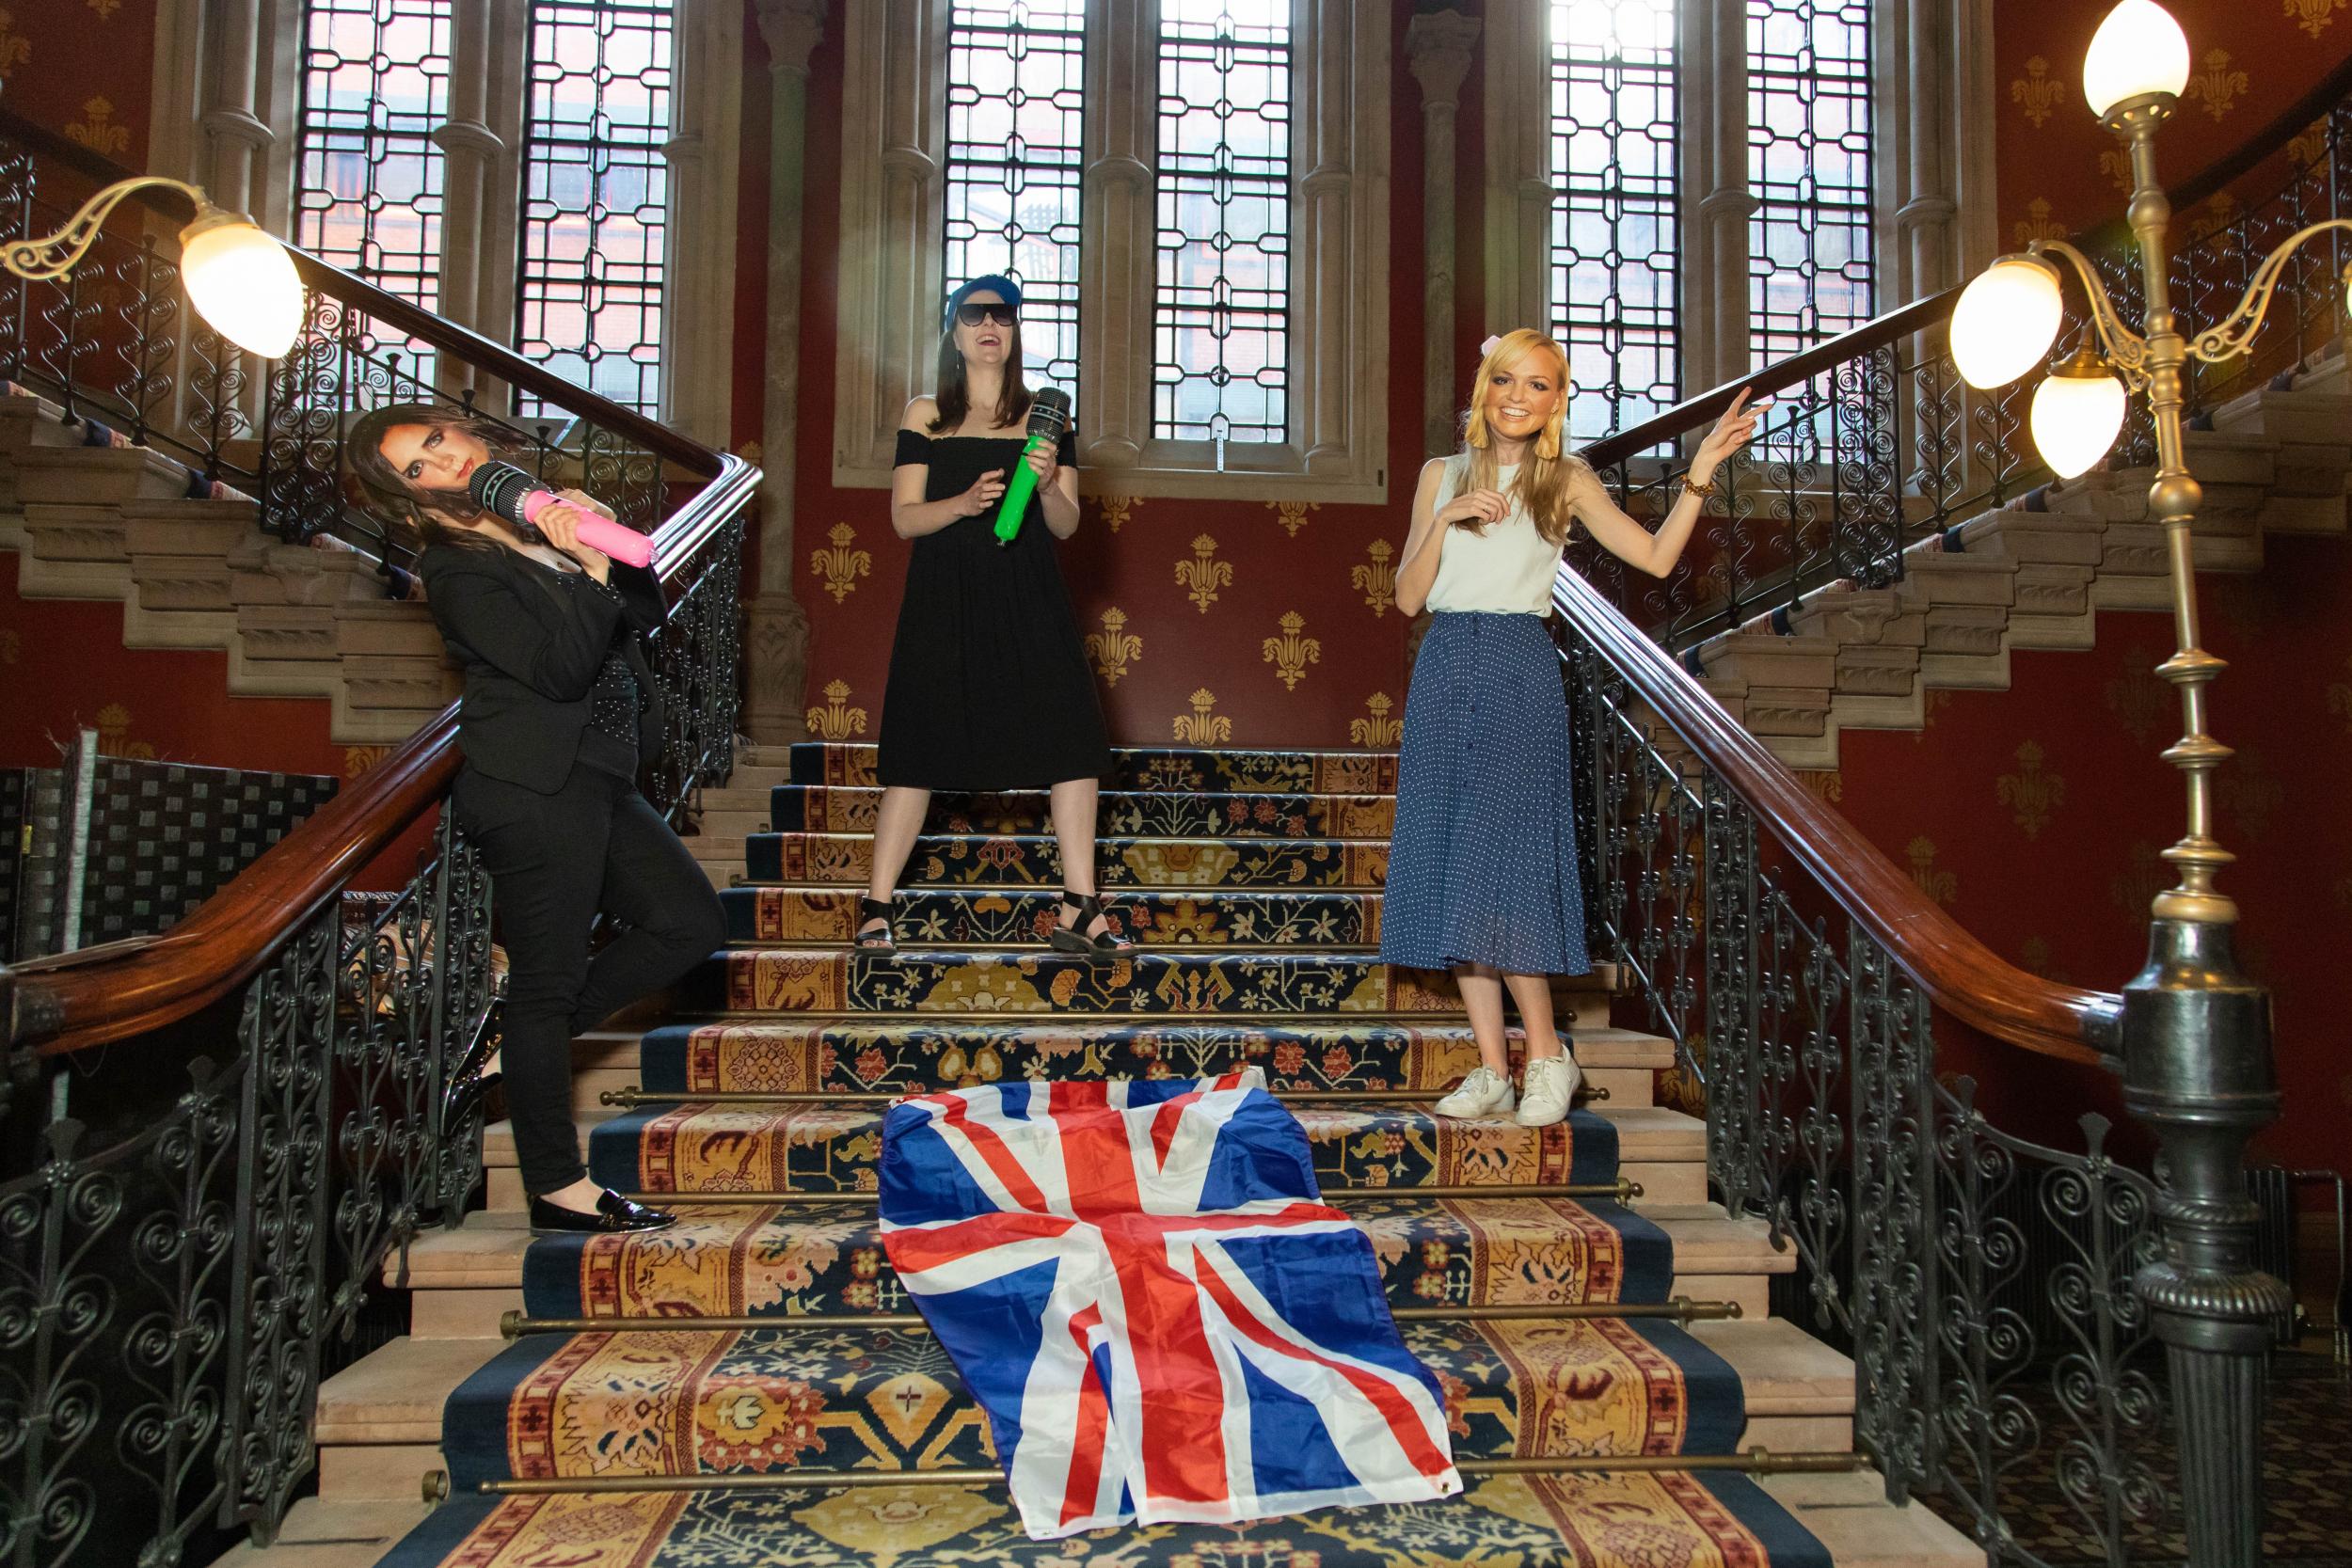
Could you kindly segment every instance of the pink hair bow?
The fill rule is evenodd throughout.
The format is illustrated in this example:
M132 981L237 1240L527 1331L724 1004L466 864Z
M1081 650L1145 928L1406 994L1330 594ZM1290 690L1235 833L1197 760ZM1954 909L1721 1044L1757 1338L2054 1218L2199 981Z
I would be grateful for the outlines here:
M1480 345L1480 351L1482 357L1490 355L1502 341L1502 335L1497 334L1488 336Z

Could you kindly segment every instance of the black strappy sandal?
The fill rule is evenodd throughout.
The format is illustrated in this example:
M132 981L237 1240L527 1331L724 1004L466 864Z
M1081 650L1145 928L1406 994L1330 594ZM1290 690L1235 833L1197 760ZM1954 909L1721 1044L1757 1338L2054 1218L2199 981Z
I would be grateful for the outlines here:
M861 895L859 927L853 936L853 945L860 950L878 952L892 952L897 951L893 927L894 903L889 900L878 900ZM878 931L865 928L877 920L884 923Z
M1049 937L1050 945L1056 950L1095 957L1122 957L1134 954L1135 943L1111 927L1106 917L1099 895L1077 895L1064 889L1062 903L1078 911L1075 920L1068 926L1057 923ZM1085 929L1098 918L1104 919L1105 929L1100 937L1088 937Z

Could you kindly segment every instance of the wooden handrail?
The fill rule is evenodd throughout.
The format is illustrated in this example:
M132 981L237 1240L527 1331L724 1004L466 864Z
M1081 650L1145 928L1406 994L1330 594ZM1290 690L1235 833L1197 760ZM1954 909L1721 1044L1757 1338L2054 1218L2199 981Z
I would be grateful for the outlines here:
M1563 568L1555 584L1554 604L1641 700L1735 791L1788 853L1815 878L1854 923L1869 932L1942 1010L1995 1038L2070 1062L2099 1064L2121 997L2042 980L2006 962L1963 927L1842 816L1819 801L1763 743L1735 720L1694 679L1570 569Z
M603 399L502 345L418 306L287 243L287 247L303 284L355 309L416 341L425 342L486 373L580 416L707 481L722 472L716 452L635 410ZM5 108L0 108L0 138L14 141L102 184L140 176L135 171ZM127 198L171 223L182 226L194 216L194 206L183 194L167 187L147 187Z
M254 862L184 920L161 934L112 942L0 970L8 1040L46 1055L73 1052L160 1028L230 993L262 969L281 945L337 897L347 881L444 796L458 768L456 704L452 705ZM707 540L753 498L760 471L732 454L713 454L718 475L658 530L656 569L665 581L676 576Z

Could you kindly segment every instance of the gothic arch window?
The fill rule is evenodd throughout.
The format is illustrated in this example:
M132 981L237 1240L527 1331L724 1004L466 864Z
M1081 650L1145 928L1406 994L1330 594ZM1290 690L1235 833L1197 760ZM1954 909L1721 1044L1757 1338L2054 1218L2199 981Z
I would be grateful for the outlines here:
M1569 345L1577 387L1571 428L1581 441L1634 424L1691 395L1861 324L1893 304L1956 281L1989 250L1989 7L1984 0L1550 0L1540 6L1486 8L1488 210L1504 215L1487 248L1489 315L1497 323L1542 320Z
M1275 496L1374 501L1385 496L1389 29L1379 8L1327 0L907 0L892 8L853 7L847 17L841 293L834 467L837 484L885 483L903 403L930 388L941 302L952 282L995 270L1025 288L1025 347L1035 371L1075 390L1082 459L1093 483L1127 494Z
M158 12L157 110L149 166L192 179L330 261L596 390L716 444L727 441L743 13L739 0L165 0ZM420 355L416 372L445 395L461 391L469 372ZM504 388L474 388L485 406L507 408Z

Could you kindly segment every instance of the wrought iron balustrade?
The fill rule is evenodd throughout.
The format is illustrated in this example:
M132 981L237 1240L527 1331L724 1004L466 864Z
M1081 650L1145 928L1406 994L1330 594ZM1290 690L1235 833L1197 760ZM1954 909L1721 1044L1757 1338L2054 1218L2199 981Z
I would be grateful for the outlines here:
M1883 588L1904 578L1907 551L1940 538L1958 547L1957 527L1994 508L2038 505L2051 475L2033 450L2026 417L2038 376L1987 393L1964 386L1943 336L1958 290L1908 306L1758 372L1748 384L1776 401L1748 450L1726 463L1681 563L1662 583L1634 578L1587 537L1572 543L1570 560L1623 611L1677 655L1725 632L1755 625L1788 632L1789 615L1816 594L1842 586ZM2175 304L2191 321L2207 321L2240 295L2255 264L2280 239L2323 218L2352 216L2352 103L2324 108L2293 142L2296 166L2263 199L2200 208L2170 264ZM2201 368L2188 388L2191 409L2210 411L2308 365L2340 337L2344 297L2339 280L2352 244L2338 234L2297 254L2256 351L2224 366ZM1721 388L1588 445L1583 454L1635 515L1661 516L1672 502L1688 462L1656 456L1703 434L1735 388ZM2120 309L2137 317L2137 255L2122 245L2087 242ZM2155 441L2144 403L2134 401L2112 466L2152 466ZM2084 325L2074 318L2062 342Z
M496 1006L491 885L442 806L459 764L453 705L399 746L167 932L0 970L8 1053L0 1107L16 1164L0 1166L0 1561L52 1567L174 1563L218 1550L229 1528L268 1539L316 1459L310 1430L319 1381L358 1326L371 1288L426 1224L454 1221L481 1178L479 1078ZM740 550L758 473L322 261L295 254L310 298L301 337L257 388L197 324L167 260L144 235L107 235L73 283L0 286L0 372L256 499L263 526L290 540L335 534L382 546L345 507L343 433L354 416L388 402L446 401L415 372L422 349L439 383L526 392L553 412L513 427L550 485L584 487L652 536L670 607L647 649L668 720L641 782L673 822L731 770L739 705ZM54 171L66 191L114 170L0 111L0 227L39 225ZM416 832L430 839L414 875L389 895L351 893L369 863Z

